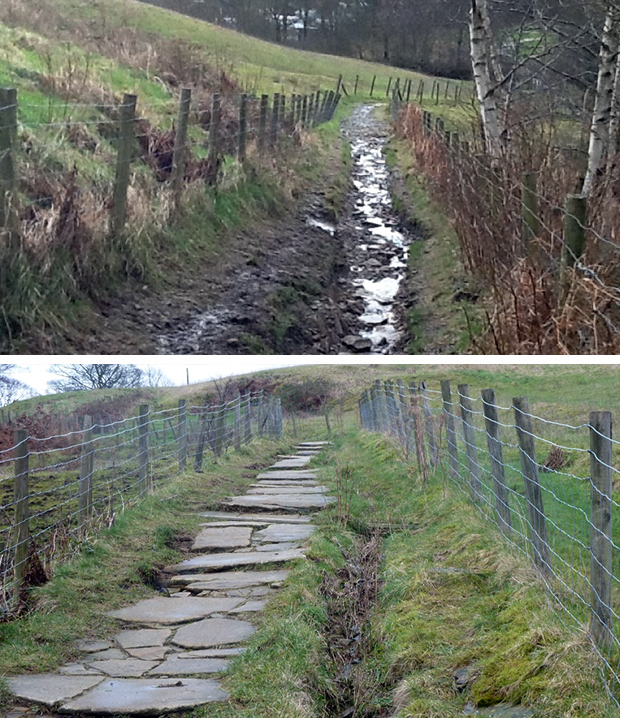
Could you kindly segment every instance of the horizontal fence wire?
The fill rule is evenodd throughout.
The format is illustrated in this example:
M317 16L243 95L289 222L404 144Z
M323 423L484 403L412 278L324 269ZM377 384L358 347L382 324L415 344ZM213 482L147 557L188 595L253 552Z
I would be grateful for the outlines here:
M33 572L38 564L47 572L98 529L112 524L116 516L186 469L201 471L205 460L218 457L232 449L238 450L258 437L281 437L283 433L282 409L279 399L259 391L244 394L225 404L195 406L180 401L178 407L154 411L143 405L136 416L110 421L84 416L80 428L44 436L29 436L25 429L16 430L13 445L0 450L0 620L19 610L21 592L31 584Z
M425 382L377 382L361 395L359 406L362 428L386 434L409 461L416 461L423 481L435 469L450 480L501 533L506 541L531 561L557 609L556 613L566 626L586 634L597 656L605 687L611 700L620 709L620 510L620 504L612 495L612 486L618 481L620 470L613 465L620 450L620 444L611 438L611 413L593 411L588 421L574 425L543 417L543 411L530 412L527 399L515 398L511 406L499 403L490 389L473 396L466 384L455 389L445 380L440 389L427 387Z

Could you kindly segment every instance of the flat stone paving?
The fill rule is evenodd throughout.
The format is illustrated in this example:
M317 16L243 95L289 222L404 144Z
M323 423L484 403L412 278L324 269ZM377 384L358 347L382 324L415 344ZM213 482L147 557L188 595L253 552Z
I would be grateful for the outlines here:
M108 613L119 622L119 631L108 640L86 638L76 642L81 658L58 669L56 673L7 677L8 688L21 700L47 706L62 714L88 715L159 715L227 699L228 695L213 676L227 669L230 660L245 650L244 644L256 630L255 619L289 574L290 570L239 570L246 566L266 564L284 564L304 558L303 544L314 532L309 513L322 508L335 499L326 496L327 487L317 485L315 470L301 469L326 442L306 443L298 445L298 453L275 463L270 469L257 475L257 481L244 496L232 497L222 502L222 509L245 508L242 512L229 510L207 511L200 514L206 521L191 550L203 552L168 568L178 573L168 581L169 596L157 596Z

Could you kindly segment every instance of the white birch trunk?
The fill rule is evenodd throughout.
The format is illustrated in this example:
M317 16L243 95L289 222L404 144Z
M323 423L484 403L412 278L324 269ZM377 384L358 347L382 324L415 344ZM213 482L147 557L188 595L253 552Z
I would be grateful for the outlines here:
M619 145L620 119L620 53L616 62L614 84L613 89L611 114L609 130L609 143L607 157L608 166L614 161L618 152Z
M618 24L616 11L610 7L607 13L601 41L599 60L599 68L594 110L591 127L588 155L588 167L582 191L585 196L590 194L594 185L596 178L603 170L608 156L614 89L618 59Z
M488 22L488 12L485 0L472 0L469 25L470 33L472 68L485 136L486 149L493 159L498 159L502 157L504 150L504 129L499 107L496 82L491 69L491 40L488 35L484 15L486 11Z

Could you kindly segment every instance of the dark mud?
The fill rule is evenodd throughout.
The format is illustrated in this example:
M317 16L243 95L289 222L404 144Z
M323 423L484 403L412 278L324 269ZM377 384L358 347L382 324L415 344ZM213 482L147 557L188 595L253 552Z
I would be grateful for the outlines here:
M351 146L353 163L351 185L337 224L326 192L318 188L308 194L283 216L264 221L228 240L216 265L190 267L187 272L171 271L166 289L156 293L145 286L100 304L100 316L93 326L78 328L65 351L111 354L398 354L407 341L395 299L406 271L410 237L391 207L389 177L382 150L390 130L387 124L371 106L357 107L342 129ZM333 176L343 169L337 152L337 163L330 168L322 184L327 188Z

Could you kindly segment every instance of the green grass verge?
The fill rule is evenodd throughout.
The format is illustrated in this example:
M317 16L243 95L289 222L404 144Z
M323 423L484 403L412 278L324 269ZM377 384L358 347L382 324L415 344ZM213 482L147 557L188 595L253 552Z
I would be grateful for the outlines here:
M464 353L470 349L472 336L476 336L481 331L480 310L468 297L480 291L472 285L462 265L458 238L443 209L431 198L423 178L416 174L414 160L405 142L394 138L387 144L386 155L387 162L404 182L395 185L393 200L395 209L406 222L420 229L422 238L413 242L410 248L408 285L411 293L416 295L416 305L405 314L411 339L406 351L411 354L438 353Z

